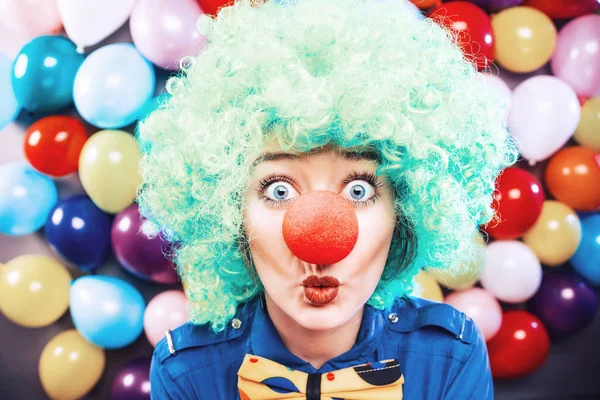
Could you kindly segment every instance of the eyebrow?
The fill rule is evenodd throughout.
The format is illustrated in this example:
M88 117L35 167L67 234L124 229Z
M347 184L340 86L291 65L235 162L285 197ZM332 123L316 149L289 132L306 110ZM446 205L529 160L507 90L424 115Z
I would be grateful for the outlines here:
M305 156L319 153L324 150L318 150L316 151L310 151L306 153L299 153L297 154L281 152L269 152L259 156L253 164L255 166L260 163L263 162L275 161L284 159L295 160L306 160ZM339 152L335 152L335 154L341 156L344 160L355 161L365 160L378 162L380 161L380 157L378 153L372 150L362 151L351 151L346 150Z

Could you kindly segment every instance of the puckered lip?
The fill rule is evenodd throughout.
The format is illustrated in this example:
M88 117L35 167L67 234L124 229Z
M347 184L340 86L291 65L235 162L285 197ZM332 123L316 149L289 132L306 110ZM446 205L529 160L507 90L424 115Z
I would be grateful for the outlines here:
M338 279L332 276L326 276L320 277L312 275L303 280L302 286L306 287L311 287L315 288L324 287L337 287L341 284Z

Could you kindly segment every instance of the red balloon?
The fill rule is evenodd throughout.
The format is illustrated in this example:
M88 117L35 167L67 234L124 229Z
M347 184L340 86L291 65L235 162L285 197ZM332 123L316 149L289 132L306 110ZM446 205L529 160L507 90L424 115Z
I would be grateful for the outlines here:
M228 6L234 4L234 0L198 0L201 9L205 14L216 15L218 11L221 7Z
M496 189L492 206L500 220L500 222L493 221L484 228L493 238L509 240L518 238L530 229L535 223L540 215L545 198L541 184L535 177L526 171L515 167L509 167L504 170L498 178L496 182Z
M45 174L55 177L61 177L77 171L81 151L88 137L85 127L79 120L68 116L49 116L36 121L27 129L24 141L24 149L25 155L32 167Z
M444 4L433 9L428 15L432 19L442 26L448 29L456 35L455 40L467 58L476 64L479 70L483 70L493 61L494 53L494 42L490 17L479 7L474 4L464 1L453 1Z
M594 12L600 9L600 0L526 0L523 5L535 8L541 11L553 19L563 19L575 17Z
M487 342L488 351L493 378L515 378L527 375L535 371L543 365L547 358L550 346L550 340L546 329L542 322L529 312L521 310L512 310L503 312L503 320L499 332Z

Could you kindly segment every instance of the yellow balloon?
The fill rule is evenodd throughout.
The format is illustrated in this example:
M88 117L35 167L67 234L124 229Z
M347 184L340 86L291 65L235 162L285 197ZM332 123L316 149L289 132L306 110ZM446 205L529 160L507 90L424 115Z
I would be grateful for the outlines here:
M442 290L436 280L432 277L425 271L420 271L415 277L415 286L412 293L413 296L419 297L430 300L439 302L443 302L444 299Z
M69 303L71 276L64 266L50 257L39 255L24 255L12 259L0 269L0 310L9 319L19 325L27 327L41 327L49 325L59 319L68 309Z
M581 114L580 121L573 137L578 143L595 151L600 152L600 97L595 97L586 100L581 109Z
M551 57L556 44L557 33L556 28L551 19L539 10L529 7L521 6L508 8L493 16L491 20L495 43L495 56L498 63L508 70L521 73L532 72L543 66Z
M569 260L573 255L577 249L581 240L581 226L579 218L573 209L563 203L552 200L548 200L544 202L541 214L537 221L531 229L524 234L523 240L537 256L542 263L548 266L556 266Z
M47 395L54 400L64 400L79 399L88 393L98 382L105 367L105 354L103 349L92 344L83 338L76 330L72 329L60 333L48 342L41 353L39 364L39 374L42 385Z
M134 201L141 181L141 177L138 170L141 157L139 146L133 136L127 132L115 130L105 130L96 133L89 138L81 152L79 162L79 173L82 185L89 196L96 205L105 212L115 214L123 210Z

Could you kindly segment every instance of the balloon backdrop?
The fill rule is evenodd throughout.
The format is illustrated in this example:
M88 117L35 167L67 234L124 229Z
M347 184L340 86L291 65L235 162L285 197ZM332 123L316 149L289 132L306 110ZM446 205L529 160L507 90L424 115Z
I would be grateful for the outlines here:
M122 131L101 131L96 133L88 139L81 152L79 162L79 175L85 191L99 208L108 213L119 213L134 201L141 180L138 169L141 158L141 153L135 138L129 133Z
M532 314L522 310L513 310L504 312L500 329L496 335L487 344L488 352L493 378L516 378L528 375L540 368L546 360L549 352L550 344L548 333L542 322Z
M111 400L150 400L150 379L149 374L151 363L151 358L147 357L143 357L134 360L124 366L114 378L112 382Z
M8 163L0 165L0 233L15 236L27 235L36 231L43 226L49 213L57 200L57 188L52 180L36 171L25 163Z
M570 259L570 263L574 268L578 272L595 285L600 286L600 214L595 214L585 217L581 220L582 236L580 244L572 258Z
M525 0L470 0L472 3L476 4L485 9L491 11L498 11L503 9L520 5Z
M139 337L143 329L143 319L145 304L140 292L128 282L117 278L105 276L84 276L74 281L71 287L70 298L70 310L74 325L80 334L95 345L109 349L115 349L124 347L130 344Z
M166 257L171 251L170 245L159 236L150 239L141 230L143 220L140 215L137 204L134 203L118 214L112 226L111 240L115 255L122 266L131 273L141 278L159 283L172 284L179 281L175 264Z
M502 310L499 303L492 294L480 288L473 288L468 290L460 291L452 293L446 297L445 302L465 313L468 317L472 318L482 333L485 339L489 340L499 331L502 321Z
M135 47L128 43L115 43L100 48L88 56L79 69L75 78L73 93L74 102L78 112L88 122L102 129L123 127L135 121L139 112L152 97L155 90L155 74L152 65L144 59Z
M595 151L600 153L600 96L598 97L590 98L585 101L584 102L581 109L581 115L580 120L573 137L578 143Z
M20 107L14 94L12 87L11 74L12 76L12 61L2 53L0 53L0 130L9 123L16 118L20 110Z
M204 13L212 15L216 15L219 9L222 7L234 4L234 0L197 0L200 7ZM424 1L430 1L426 0Z
M530 309L544 324L548 330L554 337L563 338L575 334L590 324L594 317L598 308L598 296L588 283L575 272L568 270L548 271L544 276L539 290L531 300Z
M164 338L166 330L173 330L183 324L187 323L189 319L187 308L188 301L186 296L182 290L170 290L158 294L149 302L144 315L144 329L146 337L152 346L156 346L159 341Z
M573 209L562 203L553 200L549 200L544 202L542 213L534 226L523 236L523 240L536 255L543 264L553 267L568 261L575 252L581 240L581 226L579 218Z
M11 260L0 268L0 311L9 319L19 325L26 327L41 327L49 325L59 319L67 310L69 303L69 291L71 279L70 275L64 266L51 258L40 255L22 255Z
M57 6L56 0L2 0L0 3L0 21L12 30L22 32L32 36L35 36L59 32L62 25Z
M444 300L443 293L437 281L429 274L425 271L421 271L414 277L414 288L412 294L414 296L419 297L438 302L443 302Z
M483 287L500 300L509 303L521 303L531 298L537 291L541 282L542 272L541 266L535 254L524 243L517 241L497 241L490 243L487 247L488 256L480 276L480 280Z
M24 153L31 166L42 173L55 177L62 177L77 171L81 150L88 138L86 130L82 123L73 117L65 116L50 116L36 121L27 129L24 141Z
M511 133L515 139L522 156L533 162L544 160L564 145L573 134L578 124L580 116L580 103L573 89L560 79L550 76L543 75L530 78L522 82L514 89L510 114L508 122Z
M550 17L556 19L561 19L579 16L596 11L596 10L600 9L600 2L596 0L527 0L524 5L539 9Z
M110 250L110 241L111 217L98 208L87 195L74 195L60 200L49 216L45 226L46 238L53 249L65 259L85 271L92 271L98 268L105 262Z
M47 395L54 400L73 400L82 398L93 388L100 379L105 366L105 355L102 349L88 342L75 330L67 330L57 335L47 343L42 351L39 362L39 376L44 389Z
M84 60L83 55L77 53L74 43L62 36L40 36L31 41L23 47L14 62L12 77L12 85L16 99L21 106L32 112L50 113L57 111L71 104L73 100L73 84L76 73Z

